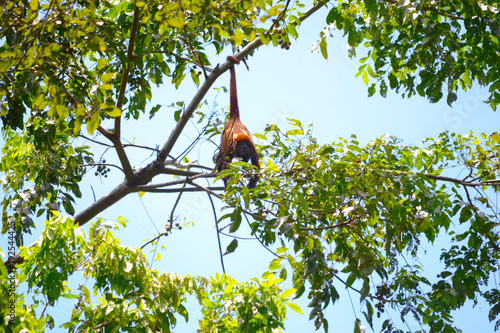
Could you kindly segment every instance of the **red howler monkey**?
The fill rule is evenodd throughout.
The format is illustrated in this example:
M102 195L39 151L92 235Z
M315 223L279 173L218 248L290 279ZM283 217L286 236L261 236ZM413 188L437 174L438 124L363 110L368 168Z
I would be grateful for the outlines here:
M228 167L233 157L237 157L246 162L250 161L260 171L259 156L256 150L250 133L241 121L238 107L236 87L235 69L233 65L230 69L230 115L228 120L224 127L221 138L220 151L216 158L217 171L220 172ZM258 180L258 175L253 176L248 184L248 188L254 188ZM234 64L239 64L239 60L232 56L230 56L226 59ZM227 179L223 178L225 186L227 186Z

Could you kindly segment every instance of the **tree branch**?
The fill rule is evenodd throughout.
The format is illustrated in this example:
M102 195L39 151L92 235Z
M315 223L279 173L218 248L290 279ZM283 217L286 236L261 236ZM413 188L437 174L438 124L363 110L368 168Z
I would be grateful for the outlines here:
M134 187L129 186L126 181L124 181L109 193L98 200L81 212L74 217L75 223L82 227L85 224L91 219L123 198L134 191Z
M481 182L470 182L454 178L442 176L432 175L423 173L425 176L431 179L442 181L452 182L461 185L469 187L491 186L500 186L500 180L488 180Z
M430 179L455 183L464 186L470 187L493 186L500 186L500 179L487 180L480 182L474 182L478 179L476 178L469 181L463 180L450 177L435 175L424 173L418 173L408 172L393 170L385 170L381 170L381 171L392 174L396 173L408 176L412 176L423 175Z
M133 187L132 186L132 191L135 192L143 191L146 192L151 192L151 190L158 189L162 187L164 187L181 184L188 183L196 179L204 177L207 178L213 178L217 176L217 174L212 172L208 172L210 173L195 173L192 175L188 174L186 179L177 180L173 181L156 184L146 185L137 185ZM187 173L189 172L187 171L183 171ZM181 171L183 170L178 170Z
M125 69L122 75L122 79L118 96L116 106L116 108L122 110L124 98L130 71L134 57L134 48L139 19L139 7L135 6L134 11L133 24L131 29L127 55L128 61ZM134 173L130 163L122 145L120 137L121 137L121 114L115 118L114 128L112 140L121 163L124 170L128 185L134 183Z
M141 246L141 250L148 245L153 242L164 236L168 236L168 232L165 232L161 233L157 236L147 242L143 245Z
M142 192L153 193L168 193L189 192L207 192L207 190L215 195L218 195L213 191L223 191L225 187L214 187L200 188L196 187L190 188L181 188L177 187L179 188L162 189L158 188L154 189L145 190Z
M157 164L163 164L168 155L171 151L175 143L194 112L216 79L234 65L231 61L225 61L222 65L215 67L211 73L204 82L190 103L184 111L181 117L165 143L156 161ZM244 47L240 52L235 55L236 58L240 60L244 58L263 44L260 38L256 38L256 39ZM305 15L299 19L304 21L319 9L324 6L322 3L318 3L306 11Z
M439 11L433 7L429 6L425 6L424 8L423 6L423 10L428 11L430 11L436 14L449 18L453 20L464 20L464 18L450 14L444 13L440 11Z
M169 230L172 230L173 226L174 214L176 207L177 209L178 204L180 201L181 197L184 192L185 191L179 191L179 193L173 207L170 215L170 219ZM187 182L185 182L182 188L182 190L186 188Z
M301 227L301 230L308 231L320 231L324 230L333 229L341 227L348 225L352 223L355 223L355 219L365 216L366 216L366 213L364 213L355 216L344 222L333 225L326 226L320 227L310 227L312 228L305 227Z
M175 169L163 167L159 171L160 174L165 174L181 176L196 176L201 174L208 175L212 174L215 176L216 174L212 172L207 173L197 172L185 170Z

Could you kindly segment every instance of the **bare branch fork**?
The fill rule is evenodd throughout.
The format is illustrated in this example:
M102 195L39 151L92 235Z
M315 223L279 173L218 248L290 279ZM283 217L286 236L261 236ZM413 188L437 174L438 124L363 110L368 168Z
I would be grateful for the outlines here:
M144 169L134 174L133 170L120 140L120 135L121 117L116 117L114 131L110 132L100 126L97 130L112 142L116 150L126 176L126 179L109 193L98 200L82 211L74 217L74 221L78 226L82 226L103 211L122 199L130 193L141 191L139 186L149 183L156 176L165 172L165 160L169 155L181 133L196 109L217 78L233 66L233 62L227 61L215 67L208 76L183 113L161 150L156 160L147 165ZM123 75L116 107L121 109L123 105L123 101L128 77L134 56L133 51L136 34L138 28L139 8L135 6L134 13L133 26L132 26L127 56L129 61ZM240 60L247 56L263 44L260 38L256 39L244 47L235 57ZM325 5L319 2L304 13L300 20L304 21L319 9ZM22 262L22 258L17 255L8 259L5 263L7 267L11 267ZM214 194L213 189L202 188L209 193ZM73 99L72 104L77 106L78 102ZM201 187L192 182L190 183L200 189ZM161 192L168 192L164 190Z

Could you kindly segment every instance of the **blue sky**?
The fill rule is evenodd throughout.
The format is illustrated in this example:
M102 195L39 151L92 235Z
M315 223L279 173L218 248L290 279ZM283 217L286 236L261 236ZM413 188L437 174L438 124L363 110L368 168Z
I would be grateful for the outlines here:
M249 71L242 65L236 67L241 118L252 133L263 132L266 124L275 123L281 127L287 128L286 118L295 118L306 124L313 124L314 134L321 144L354 134L364 143L386 134L395 135L409 144L420 144L422 139L433 136L444 130L465 134L471 131L490 133L498 130L500 114L492 111L483 101L487 98L486 90L476 87L465 93L461 93L452 108L443 101L433 104L420 97L404 99L390 91L386 99L378 96L367 98L367 88L360 78L355 78L359 64L357 59L347 58L346 40L338 33L328 40L328 60L324 60L320 54L311 53L312 44L319 38L319 32L325 27L324 18L328 10L323 9L304 23L299 30L299 41L293 41L289 51L267 46L260 47L248 61ZM183 274L210 276L221 271L212 211L206 194L185 194L176 212L194 223L161 240L160 246L164 246L161 261L153 264L155 269ZM130 221L126 228L118 234L123 243L132 246L140 246L157 234L155 228L162 232L176 196L172 194L146 194L141 198L136 194L132 194L99 215L111 221L122 215ZM273 257L255 241L241 241L236 252L224 258L227 273L239 280L260 277ZM155 118L149 120L145 117L139 121L125 122L122 134L124 138L141 145L162 146L173 128L173 110L164 106ZM352 332L355 315L362 319L357 293L350 291L354 306L340 283L335 283L341 295L340 303L327 311L327 318L330 322L330 332ZM116 172L101 181L91 172L82 185L83 198L77 205L77 213L93 201L92 190L98 198L106 194L124 178ZM474 309L466 308L456 316L457 325L463 327L465 333L493 331L493 326L487 323L488 307L481 303ZM170 87L154 88L151 105L167 105L183 100L188 103L197 90L188 77L178 91ZM306 297L299 302L305 313L302 317L289 310L286 332L313 332L313 323L309 321ZM216 148L211 142L203 142L192 151L190 159L199 159L202 164L210 165ZM188 124L172 154L181 153L197 133L194 124ZM145 166L149 161L149 153L131 149L131 164ZM196 331L198 325L195 305L188 325L179 324L176 332ZM69 306L55 312L58 325L66 320L71 310ZM219 107L226 107L229 102L228 94L220 92L215 101ZM229 71L215 83L214 87L228 86L229 76ZM214 90L206 96L209 104L213 105L216 94ZM212 58L214 64L225 61L227 54ZM111 151L105 157L110 164L117 160ZM438 261L430 257L422 259L432 267ZM248 229L238 230L238 236L248 236ZM145 249L150 260L154 248L150 246ZM437 250L446 245L444 240L434 245ZM224 248L232 239L223 237ZM389 310L391 317L400 317L397 312ZM5 249L5 239L1 238L0 246ZM423 244L427 250L433 250L432 246ZM415 331L420 328L416 325L410 328ZM204 105L201 111L209 111Z

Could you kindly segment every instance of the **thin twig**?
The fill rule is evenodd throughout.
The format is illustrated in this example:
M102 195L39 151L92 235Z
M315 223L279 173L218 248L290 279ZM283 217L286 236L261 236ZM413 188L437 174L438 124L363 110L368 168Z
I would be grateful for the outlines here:
M154 53L171 55L177 58L178 59L191 63L195 65L199 65L204 71L211 72L213 71L213 69L209 67L204 66L201 62L199 63L195 61L188 58L183 57L179 55L169 51L152 51L149 53Z
M162 187L165 187L174 185L183 184L187 182L194 185L196 183L192 183L193 180L200 178L208 178L215 177L218 175L210 171L210 173L198 173L194 175L190 176L185 179L172 181L158 184L148 185L138 185L133 187L132 190L134 192L144 191L148 191Z
M281 259L284 259L285 257L279 255L267 247L260 239L260 238L255 235L254 234L255 239L257 239L262 246L263 247L269 252L273 254L275 256ZM247 216L247 212L246 214L244 210L241 210L245 213L243 214L250 228L251 228L251 225ZM248 215L252 215L252 216L254 215L250 214Z
M363 213L355 216L344 222L338 224L320 227L301 227L301 230L308 231L320 231L324 230L333 229L345 226L355 222L355 219L362 217L366 215L367 214Z
M196 176L202 174L211 174L214 172L206 173L191 171L183 170L168 168L164 167L166 168L161 168L159 173L161 174L165 174L181 176Z
M477 178L470 181L466 181L454 178L443 176L435 175L424 173L418 173L406 172L394 170L381 170L381 171L392 174L396 173L412 177L419 175L422 175L430 179L441 181L445 181L455 183L464 186L470 187L493 186L500 186L500 179L487 180L480 182L473 182L477 180Z
M153 193L177 193L182 191L183 192L198 192L207 191L203 188L199 188L195 187L189 188L182 188L176 187L178 188L160 189L162 188L156 189L151 189L142 191L140 192ZM211 191L223 191L225 187L210 187L206 189L208 189Z
M175 210L176 209L179 202L184 191L183 191L185 188L187 184L187 181L183 186L181 190L178 195L171 212L170 217L170 222L169 226L170 230L172 230L173 224L173 218Z
M222 250L222 248L220 236L220 231L219 229L217 216L214 203L211 197L210 193L206 192L208 197L211 204L212 209L214 217L215 226L217 235L218 244L220 259L223 273L225 274L226 273L225 268Z
M219 231L220 234L225 236L228 237L241 240L256 240L256 238L254 237L241 237L233 235L228 234L221 231L220 233Z
M168 232L164 232L162 233L161 233L141 246L141 250L148 245L153 242L164 236L168 236Z
M116 168L123 172L123 169L119 166L113 164L103 163L90 163L88 164L81 164L77 166L81 167L85 167L90 166L90 167L97 166L108 166Z
M444 13L440 11L439 11L433 7L429 6L425 6L424 8L423 6L423 10L428 11L430 11L434 13L451 19L456 20L464 20L464 18L451 14Z
M216 197L220 199L221 199L221 195L218 194L212 191L211 189L198 184L191 181L189 183L194 186Z

